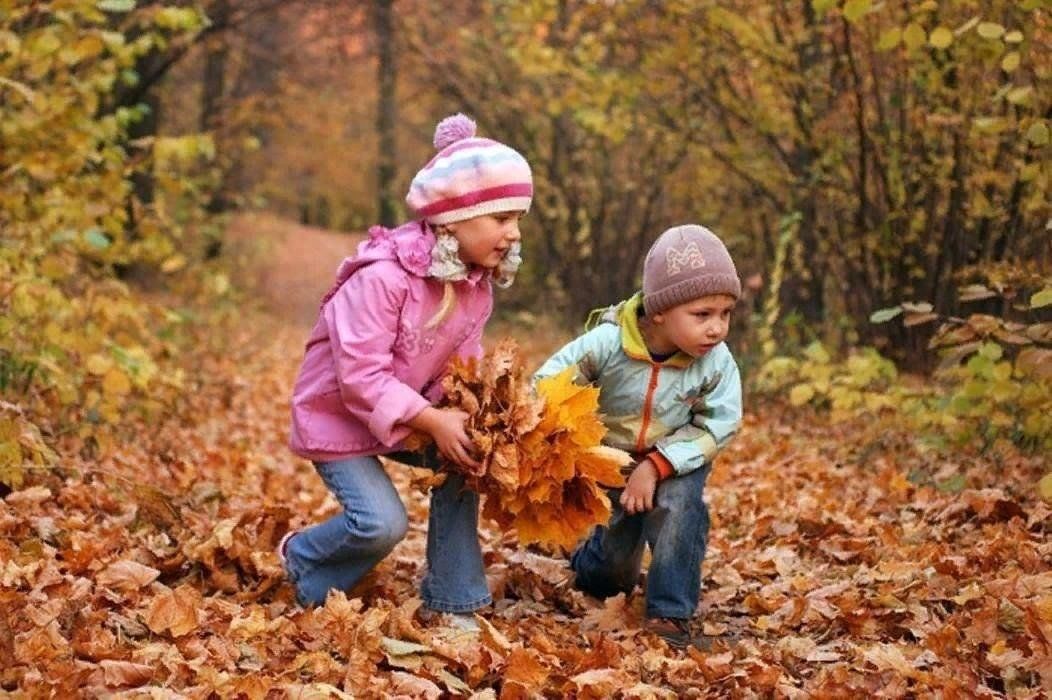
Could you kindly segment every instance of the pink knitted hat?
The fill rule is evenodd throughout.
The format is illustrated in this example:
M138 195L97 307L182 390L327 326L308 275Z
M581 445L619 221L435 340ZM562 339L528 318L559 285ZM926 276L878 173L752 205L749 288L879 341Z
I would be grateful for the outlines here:
M726 294L738 298L741 294L741 284L733 261L723 242L707 228L697 225L683 225L667 229L652 246L644 261L643 280L643 301L645 313L649 316L665 311L680 304L713 294Z
M469 219L480 215L509 211L527 211L532 200L533 190L531 170L525 158L515 150L494 140L475 137L476 122L459 113L441 120L435 129L434 145L439 152L413 177L406 202L417 218L436 224L445 224Z

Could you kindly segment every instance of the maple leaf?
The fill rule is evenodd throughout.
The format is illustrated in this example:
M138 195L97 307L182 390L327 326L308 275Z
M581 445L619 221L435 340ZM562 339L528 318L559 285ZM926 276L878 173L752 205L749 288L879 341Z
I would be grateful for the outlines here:
M173 637L179 637L189 633L198 627L197 611L201 606L201 595L197 590L188 585L182 585L175 589L168 589L154 598L145 616L145 621L150 630L158 634L169 631Z
M525 373L516 342L506 338L481 359L455 360L443 381L445 396L440 406L460 409L470 414L465 426L483 468L482 474L466 474L466 485L486 497L483 514L507 529L514 528L521 544L534 543L569 549L596 524L608 521L611 505L603 487L623 486L624 480L620 469L632 460L627 453L600 444L606 430L598 413L598 389L573 383L573 369L539 381L535 389Z
M513 682L519 684L526 693L536 692L539 688L543 687L550 674L549 670L540 663L535 652L518 646L508 655L504 678L505 683Z
M130 591L142 588L154 581L161 574L158 570L131 560L121 560L110 564L107 568L100 572L97 578L98 583L121 590Z

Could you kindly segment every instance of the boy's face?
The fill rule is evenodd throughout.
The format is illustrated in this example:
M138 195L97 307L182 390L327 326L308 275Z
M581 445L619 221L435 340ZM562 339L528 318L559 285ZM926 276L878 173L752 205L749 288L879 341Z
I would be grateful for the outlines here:
M446 225L446 227L459 242L460 258L467 264L472 264L489 269L497 268L513 244L520 240L519 220L522 216L522 212L503 212L484 215Z
M659 335L671 345L694 358L700 357L706 354L727 337L732 310L736 304L736 299L732 296L724 294L716 294L702 297L679 305L655 315L652 319Z

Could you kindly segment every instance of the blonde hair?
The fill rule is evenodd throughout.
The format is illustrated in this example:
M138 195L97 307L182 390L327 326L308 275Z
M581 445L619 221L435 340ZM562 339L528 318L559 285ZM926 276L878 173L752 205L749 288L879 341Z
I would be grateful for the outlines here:
M435 315L425 324L425 329L429 330L439 325L446 320L455 307L457 299L455 290L451 281L444 282L443 296L439 308Z

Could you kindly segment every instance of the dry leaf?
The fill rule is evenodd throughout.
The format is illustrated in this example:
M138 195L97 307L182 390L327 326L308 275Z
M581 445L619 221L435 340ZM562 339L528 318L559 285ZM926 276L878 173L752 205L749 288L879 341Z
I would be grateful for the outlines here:
M467 477L468 486L486 496L483 514L506 529L515 529L521 544L537 543L569 549L596 524L607 522L611 507L604 488L624 485L621 468L632 460L627 453L600 444L606 431L598 414L598 389L573 384L573 370L537 382L536 391L525 374L515 342L506 339L481 359L454 363L444 381L445 397L441 405L462 409L471 416L466 426L485 472Z
M154 581L161 574L158 570L131 560L121 560L110 564L107 568L100 572L96 580L99 584L115 588L119 590L130 591L142 588Z
M176 638L190 633L198 627L197 612L201 604L201 597L199 592L190 586L185 584L175 589L165 591L154 598L146 614L145 621L150 630L158 634L168 631Z

